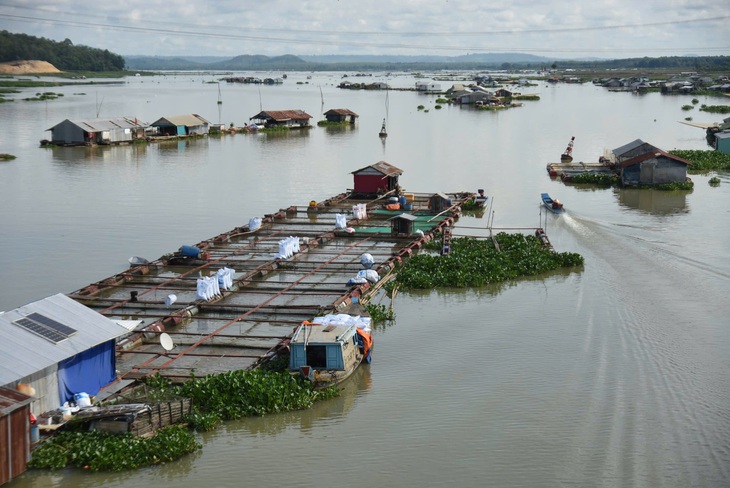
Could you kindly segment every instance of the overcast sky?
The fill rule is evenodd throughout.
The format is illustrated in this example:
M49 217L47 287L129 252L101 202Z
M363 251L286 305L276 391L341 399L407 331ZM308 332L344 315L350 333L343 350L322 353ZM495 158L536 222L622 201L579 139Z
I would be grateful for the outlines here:
M572 2L553 0L508 0L501 2L462 0L139 0L81 2L77 0L0 0L0 29L62 41L67 38L75 44L107 49L118 54L234 56L244 54L262 54L272 56L287 54L386 54L455 56L471 53L521 52L559 59L588 57L615 58L685 55L730 55L730 13L727 0L603 0Z

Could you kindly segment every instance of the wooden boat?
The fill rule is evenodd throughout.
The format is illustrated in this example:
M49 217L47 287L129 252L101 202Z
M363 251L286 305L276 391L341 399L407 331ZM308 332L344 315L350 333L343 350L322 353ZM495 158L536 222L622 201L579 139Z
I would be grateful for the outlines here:
M313 383L316 389L326 388L340 383L350 377L363 361L370 362L373 342L370 333L371 317L346 314L319 316L311 321L305 321L297 327L290 341L290 360L289 369L292 374L299 374Z
M563 213L564 211L563 204L556 199L554 200L550 197L548 193L541 193L541 197L543 205L550 211L554 213Z

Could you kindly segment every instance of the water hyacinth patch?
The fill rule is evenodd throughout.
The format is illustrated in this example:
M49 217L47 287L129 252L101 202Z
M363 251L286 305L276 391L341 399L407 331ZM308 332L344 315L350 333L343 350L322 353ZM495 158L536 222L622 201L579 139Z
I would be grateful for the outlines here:
M481 287L486 285L538 274L564 267L583 266L584 260L581 255L569 252L557 253L543 247L537 237L520 234L508 234L503 232L496 235L499 251L491 240L470 238L456 238L451 241L451 251L449 255L419 254L407 261L399 271L396 281L403 289L425 289L445 287ZM436 239L436 246L440 245Z

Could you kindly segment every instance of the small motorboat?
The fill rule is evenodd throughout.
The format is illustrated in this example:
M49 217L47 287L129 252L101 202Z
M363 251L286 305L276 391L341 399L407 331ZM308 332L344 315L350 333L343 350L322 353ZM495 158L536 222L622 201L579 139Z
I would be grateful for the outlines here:
M541 197L543 205L550 211L554 213L563 213L564 211L563 205L560 201L556 199L554 200L550 197L548 193L542 193Z

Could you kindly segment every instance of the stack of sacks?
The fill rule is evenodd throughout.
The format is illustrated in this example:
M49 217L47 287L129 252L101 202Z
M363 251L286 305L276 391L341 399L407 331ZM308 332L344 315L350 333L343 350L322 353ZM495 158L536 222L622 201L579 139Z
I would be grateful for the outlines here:
M360 261L363 268L368 269L372 268L372 267L374 263L374 259L371 254L367 253L361 254Z
M366 219L367 217L367 207L365 203L361 203L359 204L353 205L352 209L354 217L354 218L359 220L362 219Z
M328 325L343 325L348 326L355 325L366 332L370 333L372 320L370 317L360 316L354 316L342 313L344 314L329 314L322 316L315 317L312 321L313 324Z
M210 276L206 277L200 278L197 281L197 294L196 299L209 301L220 294L220 290L217 277L215 276Z
M218 282L220 289L227 290L231 289L232 285L232 278L235 270L225 267L218 270L216 274L217 276Z
M300 252L300 243L298 237L288 237L279 241L279 251L276 258L283 259L287 259L291 258L294 254Z

